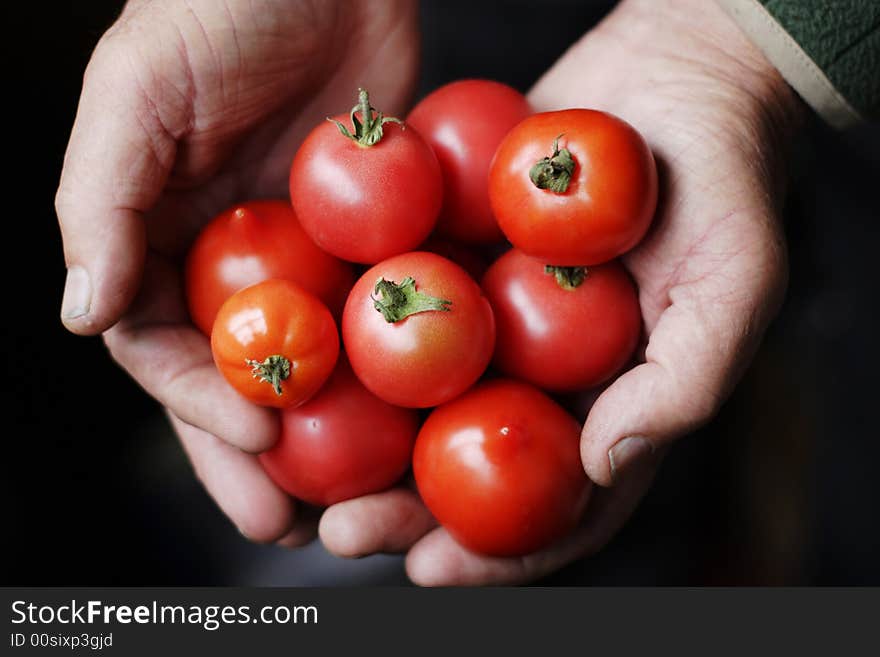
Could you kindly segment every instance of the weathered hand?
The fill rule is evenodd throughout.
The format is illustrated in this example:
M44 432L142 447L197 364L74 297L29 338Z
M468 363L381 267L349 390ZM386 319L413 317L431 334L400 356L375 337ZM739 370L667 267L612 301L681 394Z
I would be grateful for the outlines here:
M411 94L417 66L416 6L409 0L378 3L306 0L129 0L120 18L99 42L86 72L80 104L64 163L56 204L63 237L68 274L61 319L70 330L85 335L102 333L113 356L152 395L165 405L203 483L242 532L256 540L295 544L314 536L314 527L294 527L294 503L270 481L251 453L272 446L278 431L276 414L245 402L221 377L213 364L208 340L190 324L183 297L179 259L202 224L232 203L253 198L286 198L289 167L297 144L328 113L349 109L358 86L365 86L388 113L402 113Z

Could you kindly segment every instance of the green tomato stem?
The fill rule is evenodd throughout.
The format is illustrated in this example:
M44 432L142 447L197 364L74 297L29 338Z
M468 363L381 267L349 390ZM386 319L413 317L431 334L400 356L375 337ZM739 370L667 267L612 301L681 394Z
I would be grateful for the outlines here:
M561 266L545 265L544 272L554 276L559 287L568 290L573 290L580 286L586 278L588 271L586 267L578 266L571 267Z
M559 139L564 135L560 134L553 142L551 156L543 158L534 164L529 173L530 179L537 188L547 190L559 194L566 192L570 183L576 163L568 148L559 148Z
M430 311L449 311L452 302L428 295L417 291L415 280L407 275L399 284L382 278L378 280L374 288L374 295L371 295L375 309L380 312L388 323L394 323L400 321L413 314Z
M368 92L362 88L358 88L358 103L350 110L350 118L354 129L353 133L340 121L328 117L327 120L335 124L342 135L360 145L367 147L372 146L380 141L384 134L383 124L390 122L396 123L405 128L403 121L395 117L385 117L382 112L378 112L373 116L375 109L370 105ZM357 118L360 113L360 120Z
M282 396L282 392L281 382L289 378L291 371L291 365L289 360L283 356L275 354L268 357L262 362L250 359L246 359L246 364L250 366L253 378L266 382L272 385L275 392L278 396Z

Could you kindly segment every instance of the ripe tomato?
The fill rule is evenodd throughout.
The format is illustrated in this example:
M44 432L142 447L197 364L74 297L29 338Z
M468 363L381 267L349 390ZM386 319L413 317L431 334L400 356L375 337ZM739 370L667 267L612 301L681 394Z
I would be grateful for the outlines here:
M431 407L458 396L478 379L488 365L494 345L494 323L491 309L478 286L461 267L435 254L424 252L412 252L388 259L368 270L356 283L350 294L343 313L342 332L348 356L355 374L371 392L390 403L407 407Z
M331 314L321 301L294 283L279 279L270 279L236 292L222 305L217 315L211 335L211 346L216 365L226 379L240 394L257 404L282 408L300 405L315 394L333 370L339 353L339 342L337 329Z
M439 160L444 182L444 200L438 227L439 231L457 240L484 243L502 241L504 237L493 216L487 191L489 166L496 150L505 135L516 125L532 113L531 107L523 94L508 86L492 80L459 80L441 87L420 101L407 118L407 124L417 129L433 148Z
M497 334L494 363L502 372L527 381L545 389L562 392L582 390L602 383L618 371L628 360L636 346L641 328L640 306L634 286L624 268L616 261L587 268L551 268L513 248L490 267L482 281L482 287L493 308Z
M525 253L553 265L577 266L599 264L626 252L639 242L649 227L657 202L657 173L652 153L642 136L629 124L607 113L584 108L535 114L518 124L504 139L495 155L489 174L489 198L500 227L510 241Z
M495 380L477 386L460 397L439 407L428 417L418 435L413 456L413 469L419 492L428 509L459 543L476 552L498 556L514 556L528 554L547 546L571 530L579 522L592 488L582 466L579 447L580 426L569 414L547 396L528 384L507 380Z
M324 506L386 489L396 482L408 468L419 423L416 411L390 405L370 393L357 379L343 355L328 381L312 399L297 408L284 409L281 414L282 430L280 439L270 450L260 455L260 461L273 480L289 494L312 504Z
M293 160L290 176L290 196L305 231L324 250L346 260L372 264L391 256L414 249L426 238L435 224L442 202L442 177L437 159L431 148L415 130L379 113L374 117L366 92L360 89L359 105L353 108L350 117L355 127L354 135L341 123L349 117L337 116L335 125L327 120L315 128L301 145Z
M238 204L220 214L203 229L191 247L186 261L186 288L188 305L193 322L205 335L210 335L217 312L224 301L240 289L270 278L286 279L298 284L324 302L338 318L355 278L352 266L324 252L315 245L302 229L290 204L280 200L261 200Z

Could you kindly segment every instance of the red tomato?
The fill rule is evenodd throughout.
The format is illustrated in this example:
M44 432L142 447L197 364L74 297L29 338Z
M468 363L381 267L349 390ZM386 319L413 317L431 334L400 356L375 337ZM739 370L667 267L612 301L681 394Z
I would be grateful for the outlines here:
M476 387L460 397L437 408L427 419L418 435L413 456L413 469L419 492L428 509L459 543L476 552L498 556L514 556L528 554L547 546L573 529L579 520L588 501L592 486L583 469L579 448L580 426L570 415L543 393L524 383L507 380L495 380Z
M478 286L461 267L435 254L424 252L413 252L391 258L371 268L355 284L344 309L342 326L343 340L353 369L358 377L369 390L389 403L407 407L431 407L458 396L478 379L488 365L494 345L494 323L491 309Z
M556 268L561 285L553 271L547 272L544 264L515 249L505 254L490 267L482 281L482 287L493 308L497 332L494 364L503 372L549 390L564 392L581 390L600 384L618 371L633 353L641 330L641 316L637 294L628 274L617 261L587 268Z
M402 476L409 466L413 446L419 425L416 411L390 405L367 391L354 375L346 359L341 357L330 379L313 398L298 408L284 409L281 414L282 428L281 437L272 449L260 455L260 461L273 480L289 494L312 504L326 506L388 488Z
M338 318L354 279L353 267L324 252L315 245L302 229L290 204L279 200L260 200L238 204L220 214L203 229L191 247L186 261L186 288L188 305L193 322L205 335L210 335L217 312L224 301L240 289L270 278L286 279L298 284L324 302Z
M418 103L407 118L407 124L416 128L432 147L437 155L443 175L444 189L443 207L437 230L460 241L487 243L501 241L504 237L493 216L487 191L489 166L496 150L505 135L516 125L532 113L531 107L523 95L509 86L489 80L462 80L440 87Z
M324 250L346 260L372 264L394 255L414 249L426 238L435 224L442 202L442 177L437 159L431 148L416 131L379 114L374 117L366 93L361 90L361 104L352 109L351 118L359 111L358 130L351 134L342 122L350 117L337 116L338 126L326 120L312 131L300 147L293 160L290 177L291 201L306 232Z
M270 279L234 293L219 309L211 335L211 346L216 365L226 379L240 394L257 404L282 408L300 405L314 395L333 371L339 352L339 342L337 329L331 314L321 301L294 283L279 279Z
M609 114L593 110L575 109L536 114L522 121L505 137L494 157L489 176L489 197L499 225L509 240L520 250L549 264L570 266L591 265L607 261L633 248L641 239L649 227L657 202L657 173L652 153L642 136L629 124Z

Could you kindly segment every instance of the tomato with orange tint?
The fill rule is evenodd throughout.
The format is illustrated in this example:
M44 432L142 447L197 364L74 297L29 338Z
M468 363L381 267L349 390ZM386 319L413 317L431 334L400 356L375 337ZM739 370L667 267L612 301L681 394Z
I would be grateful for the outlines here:
M658 185L654 158L644 138L628 123L608 113L587 109L570 109L536 114L522 121L504 138L494 157L489 176L489 196L498 224L511 243L525 253L551 265L584 266L605 262L631 249L642 239L651 222L657 201Z
M322 302L299 286L289 281L278 279L270 279L239 291L227 300L218 312L211 335L211 346L216 365L225 378L239 393L256 404L282 408L296 406L303 403L317 392L333 371L339 352L339 342L337 328L330 312Z

